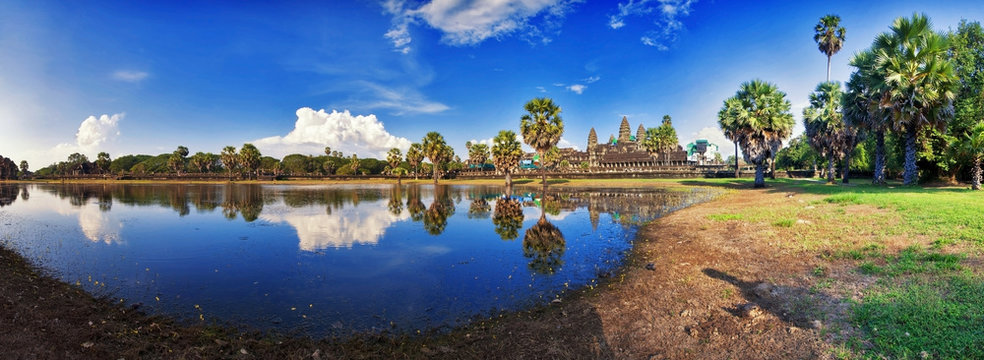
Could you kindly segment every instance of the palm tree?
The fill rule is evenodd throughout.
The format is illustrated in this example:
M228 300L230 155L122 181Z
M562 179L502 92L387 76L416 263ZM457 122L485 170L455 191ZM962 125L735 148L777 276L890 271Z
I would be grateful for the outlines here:
M507 130L501 130L493 141L491 152L496 170L504 172L507 189L511 189L512 184L511 173L514 168L518 165L523 154L520 142L516 139L516 135L513 131Z
M326 156L330 156L332 155L332 151L330 146L326 146L324 149Z
M26 160L22 160L20 163L20 171L23 175L27 175L27 174L29 171L29 165L27 161Z
M387 161L391 169L391 173L397 174L398 180L398 184L401 184L401 176L402 172L400 172L396 169L400 169L399 166L402 161L403 156L399 148L393 148L388 151L387 157Z
M238 162L246 173L251 177L258 169L260 163L261 153L252 143L245 143L240 149Z
M233 174L238 167L238 158L237 149L233 146L225 146L220 154L220 158L224 166L227 170L229 174Z
M756 165L755 188L764 187L764 167L767 160L773 156L772 152L777 148L776 144L789 137L795 122L790 111L791 106L784 92L779 91L775 85L759 80L742 83L735 96L725 100L722 109L718 112L719 123L726 137L741 145L745 161Z
M406 154L406 159L409 164L413 169L413 171L416 181L418 178L418 170L421 163L424 157L423 153L423 149L420 143L412 143L408 150Z
M894 130L903 134L905 141L905 161L903 181L905 185L915 184L919 175L916 162L917 140L922 130L929 126L943 128L953 116L953 105L959 86L959 81L947 53L948 41L945 37L932 31L930 21L926 15L915 14L910 18L900 17L894 21L889 31L878 36L872 46L875 57L874 67L877 73L885 77L878 79L876 86L882 94L881 107L891 113L891 125Z
M358 157L357 158L357 154L353 153L351 158L349 164L348 164L351 170L353 175L358 175L358 170L360 165L360 161Z
M880 76L875 72L874 63L874 55L869 49L856 54L849 63L856 68L850 76L843 102L844 120L846 127L858 132L862 130L866 133L875 137L875 154L873 184L885 184L886 153L885 148L885 134L888 129L889 122L887 118L890 113L882 110L879 104L881 96L874 87Z
M433 166L433 177L435 185L438 183L438 175L441 164L450 160L449 152L446 148L448 147L442 135L437 132L428 132L422 140L422 147L423 153L431 162Z
M840 84L836 82L824 82L819 84L809 96L810 105L803 110L803 121L806 135L811 146L822 156L826 157L828 163L827 178L828 183L834 183L834 164L841 156L838 146L844 127L841 102L843 96Z
M962 152L971 156L973 162L971 182L971 188L974 190L981 190L982 172L981 163L984 156L984 121L977 123L969 132L965 134L961 148Z
M560 114L562 110L549 98L534 98L525 104L524 109L528 112L521 117L520 131L523 137L523 141L535 149L538 153L540 158L543 159L546 153L558 143L563 133L564 125ZM546 178L545 167L542 165L540 171L544 185L546 185Z
M842 49L846 33L846 29L839 26L840 16L829 14L820 19L819 23L815 27L815 32L814 39L818 46L819 50L827 56L827 74L826 81L830 82L830 63L831 57Z
M676 132L672 125L672 118L668 115L664 115L661 125L657 128L651 128L647 129L645 135L642 140L642 145L653 158L658 158L658 154L663 154L672 151L679 143Z
M469 160L470 164L474 164L480 169L482 169L489 156L489 149L488 145L479 143L480 144L472 144L470 147L466 142L466 148L468 148L469 156Z
M96 166L101 173L105 173L108 172L111 161L110 155L105 152L99 152L97 155L97 159L95 163Z

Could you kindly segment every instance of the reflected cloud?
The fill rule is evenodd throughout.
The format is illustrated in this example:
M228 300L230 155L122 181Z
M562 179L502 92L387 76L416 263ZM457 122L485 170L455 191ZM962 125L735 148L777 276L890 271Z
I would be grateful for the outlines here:
M337 209L331 214L326 214L323 208L314 206L286 209L272 209L261 214L259 218L265 221L273 223L287 223L296 229L299 240L299 249L306 251L316 251L328 248L352 248L355 244L366 245L374 245L379 241L391 224L411 218L405 212L395 215L389 211L385 203L377 202Z
M78 222L81 230L85 237L94 242L102 242L108 244L118 244L123 242L120 235L123 225L120 221L111 219L97 204L83 206L78 211Z

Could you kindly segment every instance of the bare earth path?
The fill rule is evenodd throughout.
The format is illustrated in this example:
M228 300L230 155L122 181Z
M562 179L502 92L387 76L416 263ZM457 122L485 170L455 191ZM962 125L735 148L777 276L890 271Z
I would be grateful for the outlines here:
M0 249L0 345L6 358L308 358L317 359L340 358L623 358L627 359L728 358L828 358L834 334L844 334L845 302L831 290L816 291L817 278L812 275L820 262L816 253L796 249L793 228L712 218L732 208L807 207L804 196L773 188L762 190L741 189L729 192L720 199L678 211L641 229L634 253L621 274L616 274L599 288L585 290L540 309L504 315L444 334L416 337L372 337L331 341L322 341L229 332L215 327L186 326L112 305L108 300L96 300L68 285L43 277L16 255ZM824 260L826 274L840 283L857 284L866 281L835 261ZM837 232L837 227L824 228L822 217L813 219L823 231ZM836 291L849 297L853 287Z

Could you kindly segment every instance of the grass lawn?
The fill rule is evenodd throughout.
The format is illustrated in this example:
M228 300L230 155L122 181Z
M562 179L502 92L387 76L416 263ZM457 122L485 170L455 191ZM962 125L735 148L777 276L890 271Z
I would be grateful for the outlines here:
M845 336L839 340L837 352L840 357L887 358L984 358L984 271L980 268L984 245L984 193L957 188L921 188L894 186L880 187L867 184L828 185L813 181L782 179L769 182L771 191L788 193L787 197L801 197L801 201L754 208L722 208L720 213L709 215L709 219L720 222L737 221L772 226L775 230L766 241L775 242L778 248L821 257L832 265L847 261L855 276L870 280L859 296L845 296L850 306L848 321L862 336ZM745 180L708 181L707 185L744 184ZM817 281L820 290L834 287L835 278ZM818 267L812 275L826 277L824 267Z

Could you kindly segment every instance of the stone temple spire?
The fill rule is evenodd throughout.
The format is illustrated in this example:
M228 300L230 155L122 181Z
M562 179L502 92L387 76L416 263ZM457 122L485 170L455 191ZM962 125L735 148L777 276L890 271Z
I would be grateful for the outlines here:
M624 115L620 126L618 138L618 143L621 144L627 143L631 141L631 131L629 123Z
M640 124L637 130L636 137L636 141L638 144L642 144L644 142L646 130L642 124Z
M598 145L597 144L597 140L598 141L596 132L593 126L590 130L588 137L588 147L589 149L593 148Z

